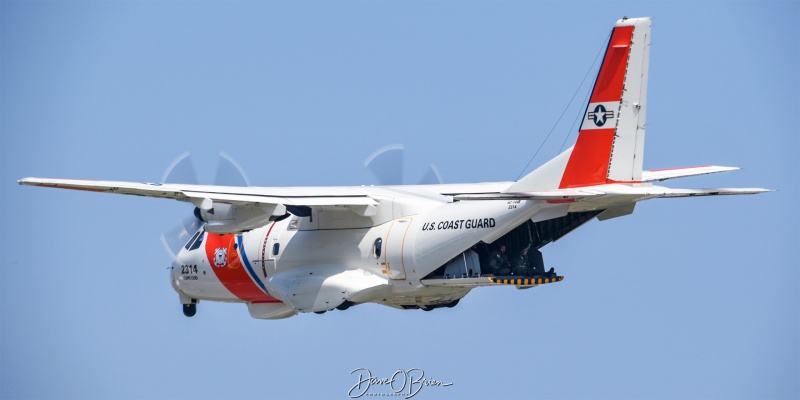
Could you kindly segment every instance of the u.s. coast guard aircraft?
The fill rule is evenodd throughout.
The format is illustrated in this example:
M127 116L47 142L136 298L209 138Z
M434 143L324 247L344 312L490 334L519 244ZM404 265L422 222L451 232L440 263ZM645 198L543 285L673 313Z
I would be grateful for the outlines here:
M596 217L601 221L631 214L638 201L661 198L762 193L766 189L676 189L652 185L654 181L734 170L730 167L710 166L643 171L647 84L651 19L621 19L613 28L575 145L516 182L393 186L325 187L243 187L28 178L18 181L26 185L163 198L193 203L196 217L205 223L179 252L171 269L171 281L187 316L194 316L199 300L246 303L253 318L275 319L289 317L301 312L320 312L371 302L404 309L429 309L452 306L477 286L512 285L523 288L559 281L564 278L542 268L540 248Z

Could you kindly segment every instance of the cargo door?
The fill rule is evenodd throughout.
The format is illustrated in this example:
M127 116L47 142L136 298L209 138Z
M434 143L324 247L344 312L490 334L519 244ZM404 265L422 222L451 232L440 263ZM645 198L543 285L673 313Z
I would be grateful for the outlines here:
M404 217L392 221L386 239L384 246L384 262L389 278L395 280L402 280L406 279L406 273L403 256L404 243L407 233L412 221L411 217Z

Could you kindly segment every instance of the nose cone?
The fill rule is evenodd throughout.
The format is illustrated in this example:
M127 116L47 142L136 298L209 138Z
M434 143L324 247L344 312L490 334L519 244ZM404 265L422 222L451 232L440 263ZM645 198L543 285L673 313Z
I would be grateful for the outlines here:
M171 273L171 280L173 281L173 285L175 285L177 281L180 274L180 268L182 264L181 259L185 256L183 255L184 251L182 249L173 259L170 269Z

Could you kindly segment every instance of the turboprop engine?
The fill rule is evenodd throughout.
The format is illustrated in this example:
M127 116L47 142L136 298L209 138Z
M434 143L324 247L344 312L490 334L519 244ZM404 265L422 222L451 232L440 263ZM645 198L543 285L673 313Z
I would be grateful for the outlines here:
M263 226L278 217L286 214L286 207L279 204L267 204L249 205L231 204L215 202L209 207L205 207L207 202L203 201L194 211L196 217L206 223L205 230L212 233L233 233L246 231Z

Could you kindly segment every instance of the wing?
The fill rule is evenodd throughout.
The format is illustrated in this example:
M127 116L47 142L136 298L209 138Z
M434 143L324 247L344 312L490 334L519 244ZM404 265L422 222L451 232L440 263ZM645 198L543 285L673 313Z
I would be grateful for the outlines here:
M317 206L331 205L348 206L375 206L377 202L365 194L348 187L298 188L277 188L243 187L179 184L164 184L111 181L104 181L61 179L25 178L18 181L19 184L34 186L86 191L111 193L159 198L166 198L193 203L202 209L208 209L208 200L215 203L242 204Z
M231 233L249 230L264 225L288 212L303 217L311 215L311 207L331 206L346 207L358 216L367 217L376 215L379 202L366 194L353 187L266 188L262 187L241 187L177 184L161 184L126 182L59 179L26 178L18 181L19 184L44 187L172 199L192 203L197 207L195 214L198 218L206 222L205 230L214 233Z

